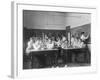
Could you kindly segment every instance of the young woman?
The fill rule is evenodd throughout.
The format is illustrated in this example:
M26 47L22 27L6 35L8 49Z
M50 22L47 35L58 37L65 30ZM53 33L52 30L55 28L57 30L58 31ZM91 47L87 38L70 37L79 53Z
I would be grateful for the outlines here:
M31 37L27 44L26 53L29 54L33 48L33 39Z

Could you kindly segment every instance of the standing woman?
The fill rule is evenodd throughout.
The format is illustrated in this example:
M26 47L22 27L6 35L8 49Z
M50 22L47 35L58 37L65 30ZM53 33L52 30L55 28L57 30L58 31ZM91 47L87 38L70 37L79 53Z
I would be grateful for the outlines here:
M85 36L85 32L81 32L81 34L80 38L82 42L86 43L86 41L89 37L89 35Z
M90 56L91 54L90 49L88 45L88 40L90 36L88 34L86 37L84 32L82 32L81 35L80 40L81 38L81 40L85 45L86 50L85 48L86 52L85 57L85 62L91 63L89 62L91 61Z

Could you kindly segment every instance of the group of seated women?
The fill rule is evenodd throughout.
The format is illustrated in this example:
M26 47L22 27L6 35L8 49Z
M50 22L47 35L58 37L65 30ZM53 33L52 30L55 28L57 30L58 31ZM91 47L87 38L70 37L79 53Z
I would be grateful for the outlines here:
M64 49L71 48L81 48L85 47L84 40L88 38L89 37L85 37L83 34L78 38L72 35L71 37L71 41L69 42L66 37L62 35L61 37L48 37L46 34L44 38L40 37L31 37L27 43L26 53L28 54L29 53L33 51L40 50L46 50L50 49L48 50L53 49L58 49L56 48L60 47Z

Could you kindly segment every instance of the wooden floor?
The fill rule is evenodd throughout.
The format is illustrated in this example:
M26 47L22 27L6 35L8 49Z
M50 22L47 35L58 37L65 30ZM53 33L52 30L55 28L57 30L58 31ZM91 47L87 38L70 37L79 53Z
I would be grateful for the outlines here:
M66 64L60 64L57 66L53 66L43 67L46 68L53 68L51 67L55 68L60 67L65 67L63 68L68 67L78 67L87 66L91 66L91 64L87 63L67 63L69 64L64 65ZM24 63L24 69L32 69L31 64L31 62L28 62ZM38 66L40 64L35 65Z
M68 66L66 67L77 67L86 66L90 66L90 64L86 63L71 63L66 65Z

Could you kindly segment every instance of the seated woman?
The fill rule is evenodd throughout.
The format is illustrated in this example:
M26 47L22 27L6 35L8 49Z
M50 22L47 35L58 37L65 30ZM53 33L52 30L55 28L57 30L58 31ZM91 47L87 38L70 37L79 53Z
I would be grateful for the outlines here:
M37 38L33 44L32 43L34 50L40 50L41 46L41 40L40 40Z
M68 44L67 46L67 40L66 40L62 42L61 47L61 48L66 49L67 49Z
M61 42L61 47L64 48L68 48L68 41L66 37L64 36L63 35Z
M57 41L55 41L55 45L58 47L62 46L61 45L61 41L60 38L57 38Z
M39 43L41 45L40 50L44 50L45 48L45 44L42 38Z
M29 54L33 48L33 44L32 46L33 42L33 39L31 37L27 44L26 53L27 54Z
M86 47L85 46L84 42L82 42L79 38L77 44L79 49L80 48Z
M53 49L54 47L54 42L50 39L48 39L48 41L46 45L47 47L47 49Z
M30 38L30 39L27 44L26 53L28 54L33 51L35 50L39 50L41 47L41 41L39 39L35 38Z

